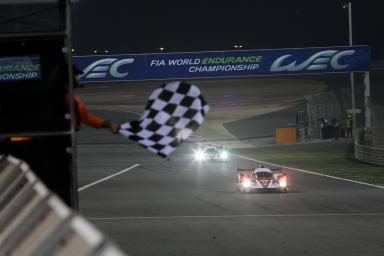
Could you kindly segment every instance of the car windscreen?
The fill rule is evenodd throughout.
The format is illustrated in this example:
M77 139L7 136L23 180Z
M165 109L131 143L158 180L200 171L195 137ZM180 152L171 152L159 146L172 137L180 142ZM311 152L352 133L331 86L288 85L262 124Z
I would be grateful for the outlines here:
M266 172L262 171L264 172L257 172L256 174L258 178L272 178L273 176L274 175L270 172Z

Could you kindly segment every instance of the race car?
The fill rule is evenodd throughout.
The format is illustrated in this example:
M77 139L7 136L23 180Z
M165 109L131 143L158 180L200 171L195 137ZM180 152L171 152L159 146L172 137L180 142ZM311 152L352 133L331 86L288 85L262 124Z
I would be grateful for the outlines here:
M262 166L254 169L237 169L237 191L240 192L245 193L253 191L276 191L285 193L288 192L288 177L286 174L282 173L281 169L275 169L271 170Z
M195 152L194 154L195 160L200 161L204 161L209 160L213 161L215 160L224 161L228 159L229 154L227 150L222 146L219 147L215 146L209 146L205 147L196 151Z

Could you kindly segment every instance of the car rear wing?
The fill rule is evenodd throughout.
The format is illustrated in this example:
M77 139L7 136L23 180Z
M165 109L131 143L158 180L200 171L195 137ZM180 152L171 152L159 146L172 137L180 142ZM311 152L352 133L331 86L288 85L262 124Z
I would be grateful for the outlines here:
M287 178L287 174L285 173L283 168L279 167L277 168L271 169L272 172L275 179L279 179L283 177Z
M237 171L237 175L241 175L239 176L245 175L249 176L253 173L253 169L239 169L238 167Z
M271 168L272 173L278 175L287 175L286 172L286 170L284 168L280 167L272 169Z
M283 171L282 167L279 167L271 169L272 172L275 173L282 173Z

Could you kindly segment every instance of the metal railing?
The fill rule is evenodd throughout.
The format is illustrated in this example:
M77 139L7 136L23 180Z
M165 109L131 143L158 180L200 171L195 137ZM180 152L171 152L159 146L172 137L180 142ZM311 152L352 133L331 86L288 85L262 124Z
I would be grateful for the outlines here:
M355 158L360 161L372 164L384 166L384 148L378 148L365 145L361 145L361 144L359 136L356 136L355 143Z
M90 223L68 207L39 180L26 163L10 156L0 156L0 255L19 255L42 256L54 255L105 256L122 256L126 255Z

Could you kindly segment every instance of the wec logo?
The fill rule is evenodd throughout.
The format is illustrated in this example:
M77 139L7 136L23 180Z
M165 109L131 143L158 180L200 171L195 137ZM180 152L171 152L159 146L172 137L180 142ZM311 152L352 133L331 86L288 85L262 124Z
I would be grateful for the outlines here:
M119 68L124 65L133 63L134 59L133 58L123 59L119 60L115 58L106 58L94 62L89 65L83 70L84 74L80 77L83 78L90 78L94 79L97 78L105 78L108 74L111 76L115 78L120 78L124 77L128 75L128 72L123 73L119 72Z
M314 54L302 63L300 64L295 64L298 62L295 60L287 65L282 64L293 55L285 55L280 57L273 62L271 66L271 72L275 72L290 71L292 72L304 70L310 71L317 70L324 70L330 67L338 70L347 68L350 64L342 64L341 59L346 56L353 55L355 52L355 50L347 50L343 51L331 50L325 50Z

